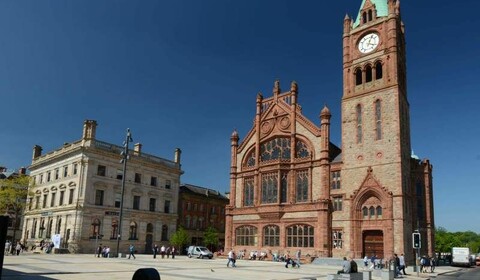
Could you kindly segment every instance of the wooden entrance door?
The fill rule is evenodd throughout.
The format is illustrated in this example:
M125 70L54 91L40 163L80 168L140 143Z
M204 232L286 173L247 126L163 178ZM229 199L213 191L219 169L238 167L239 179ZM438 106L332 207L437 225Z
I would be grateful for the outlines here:
M376 255L378 259L379 258L384 258L384 241L383 232L380 230L371 230L367 231L363 231L363 249L364 255L366 255L369 259L372 255Z

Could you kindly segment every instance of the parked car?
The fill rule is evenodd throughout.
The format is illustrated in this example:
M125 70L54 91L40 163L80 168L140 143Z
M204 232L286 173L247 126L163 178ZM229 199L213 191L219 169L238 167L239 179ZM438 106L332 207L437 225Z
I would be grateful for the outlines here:
M213 258L213 254L208 248L201 246L189 246L187 250L187 256L190 258L194 256L201 259L206 258L212 259Z
M477 266L480 266L480 254L479 252L476 256L476 261L475 261Z

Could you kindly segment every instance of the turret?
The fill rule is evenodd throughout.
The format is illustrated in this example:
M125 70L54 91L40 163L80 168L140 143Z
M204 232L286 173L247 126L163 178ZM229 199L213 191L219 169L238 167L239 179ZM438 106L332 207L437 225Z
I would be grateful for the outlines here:
M42 153L42 149L43 150L41 146L37 145L36 144L33 148L33 151L32 160L34 160L39 157L40 157Z

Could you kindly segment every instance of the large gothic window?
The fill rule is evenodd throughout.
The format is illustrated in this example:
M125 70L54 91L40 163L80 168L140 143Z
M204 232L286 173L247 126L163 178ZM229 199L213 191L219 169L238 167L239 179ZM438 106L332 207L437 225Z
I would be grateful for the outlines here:
M297 140L296 143L296 158L306 158L310 156L310 154L306 144L303 142L299 140Z
M290 138L276 138L262 144L260 148L261 161L278 160L278 159L289 160L290 158Z
M253 226L243 226L238 228L237 228L235 233L236 245L239 246L256 246L257 244L257 228Z
M279 226L273 225L268 225L270 226L265 226L263 230L263 246L279 246L280 233L280 229Z
M255 150L254 150L248 155L246 165L247 167L251 167L255 166L255 160L256 162L255 154Z
M253 206L254 204L254 178L246 178L244 181L244 196L243 205L246 206Z
M287 227L287 247L314 247L314 227L307 225L293 225L295 226Z
M309 185L308 174L308 170L301 170L303 171L298 171L296 175L296 201L299 202L304 202L308 201L308 189Z
M376 140L381 140L382 138L382 121L381 106L381 102L380 100L376 100L375 103L375 116L376 134Z
M271 203L277 203L278 201L278 190L277 186L278 178L278 173L269 173L265 174L262 174L262 195L261 200L262 204Z
M361 143L363 141L363 137L362 124L363 124L362 117L362 107L359 103L356 107L356 114L357 132L357 143Z

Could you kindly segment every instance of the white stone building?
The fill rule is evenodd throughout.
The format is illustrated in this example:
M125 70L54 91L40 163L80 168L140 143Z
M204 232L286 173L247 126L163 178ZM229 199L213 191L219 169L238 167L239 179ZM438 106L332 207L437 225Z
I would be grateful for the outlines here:
M65 143L62 147L42 155L42 147L34 146L30 175L34 183L31 187L25 214L22 239L29 245L38 244L41 240L50 241L54 234L61 234L61 248L66 248L71 252L86 253L94 252L97 245L110 246L112 254L116 254L122 186L123 166L121 153L125 147L100 141L95 138L97 122L93 120L85 120L82 139L71 143ZM150 253L153 243L165 243L176 230L177 213L180 178L182 172L180 162L180 150L176 149L173 161L143 153L138 142L130 152L126 170L120 252L126 252L130 243L135 244L137 251Z

